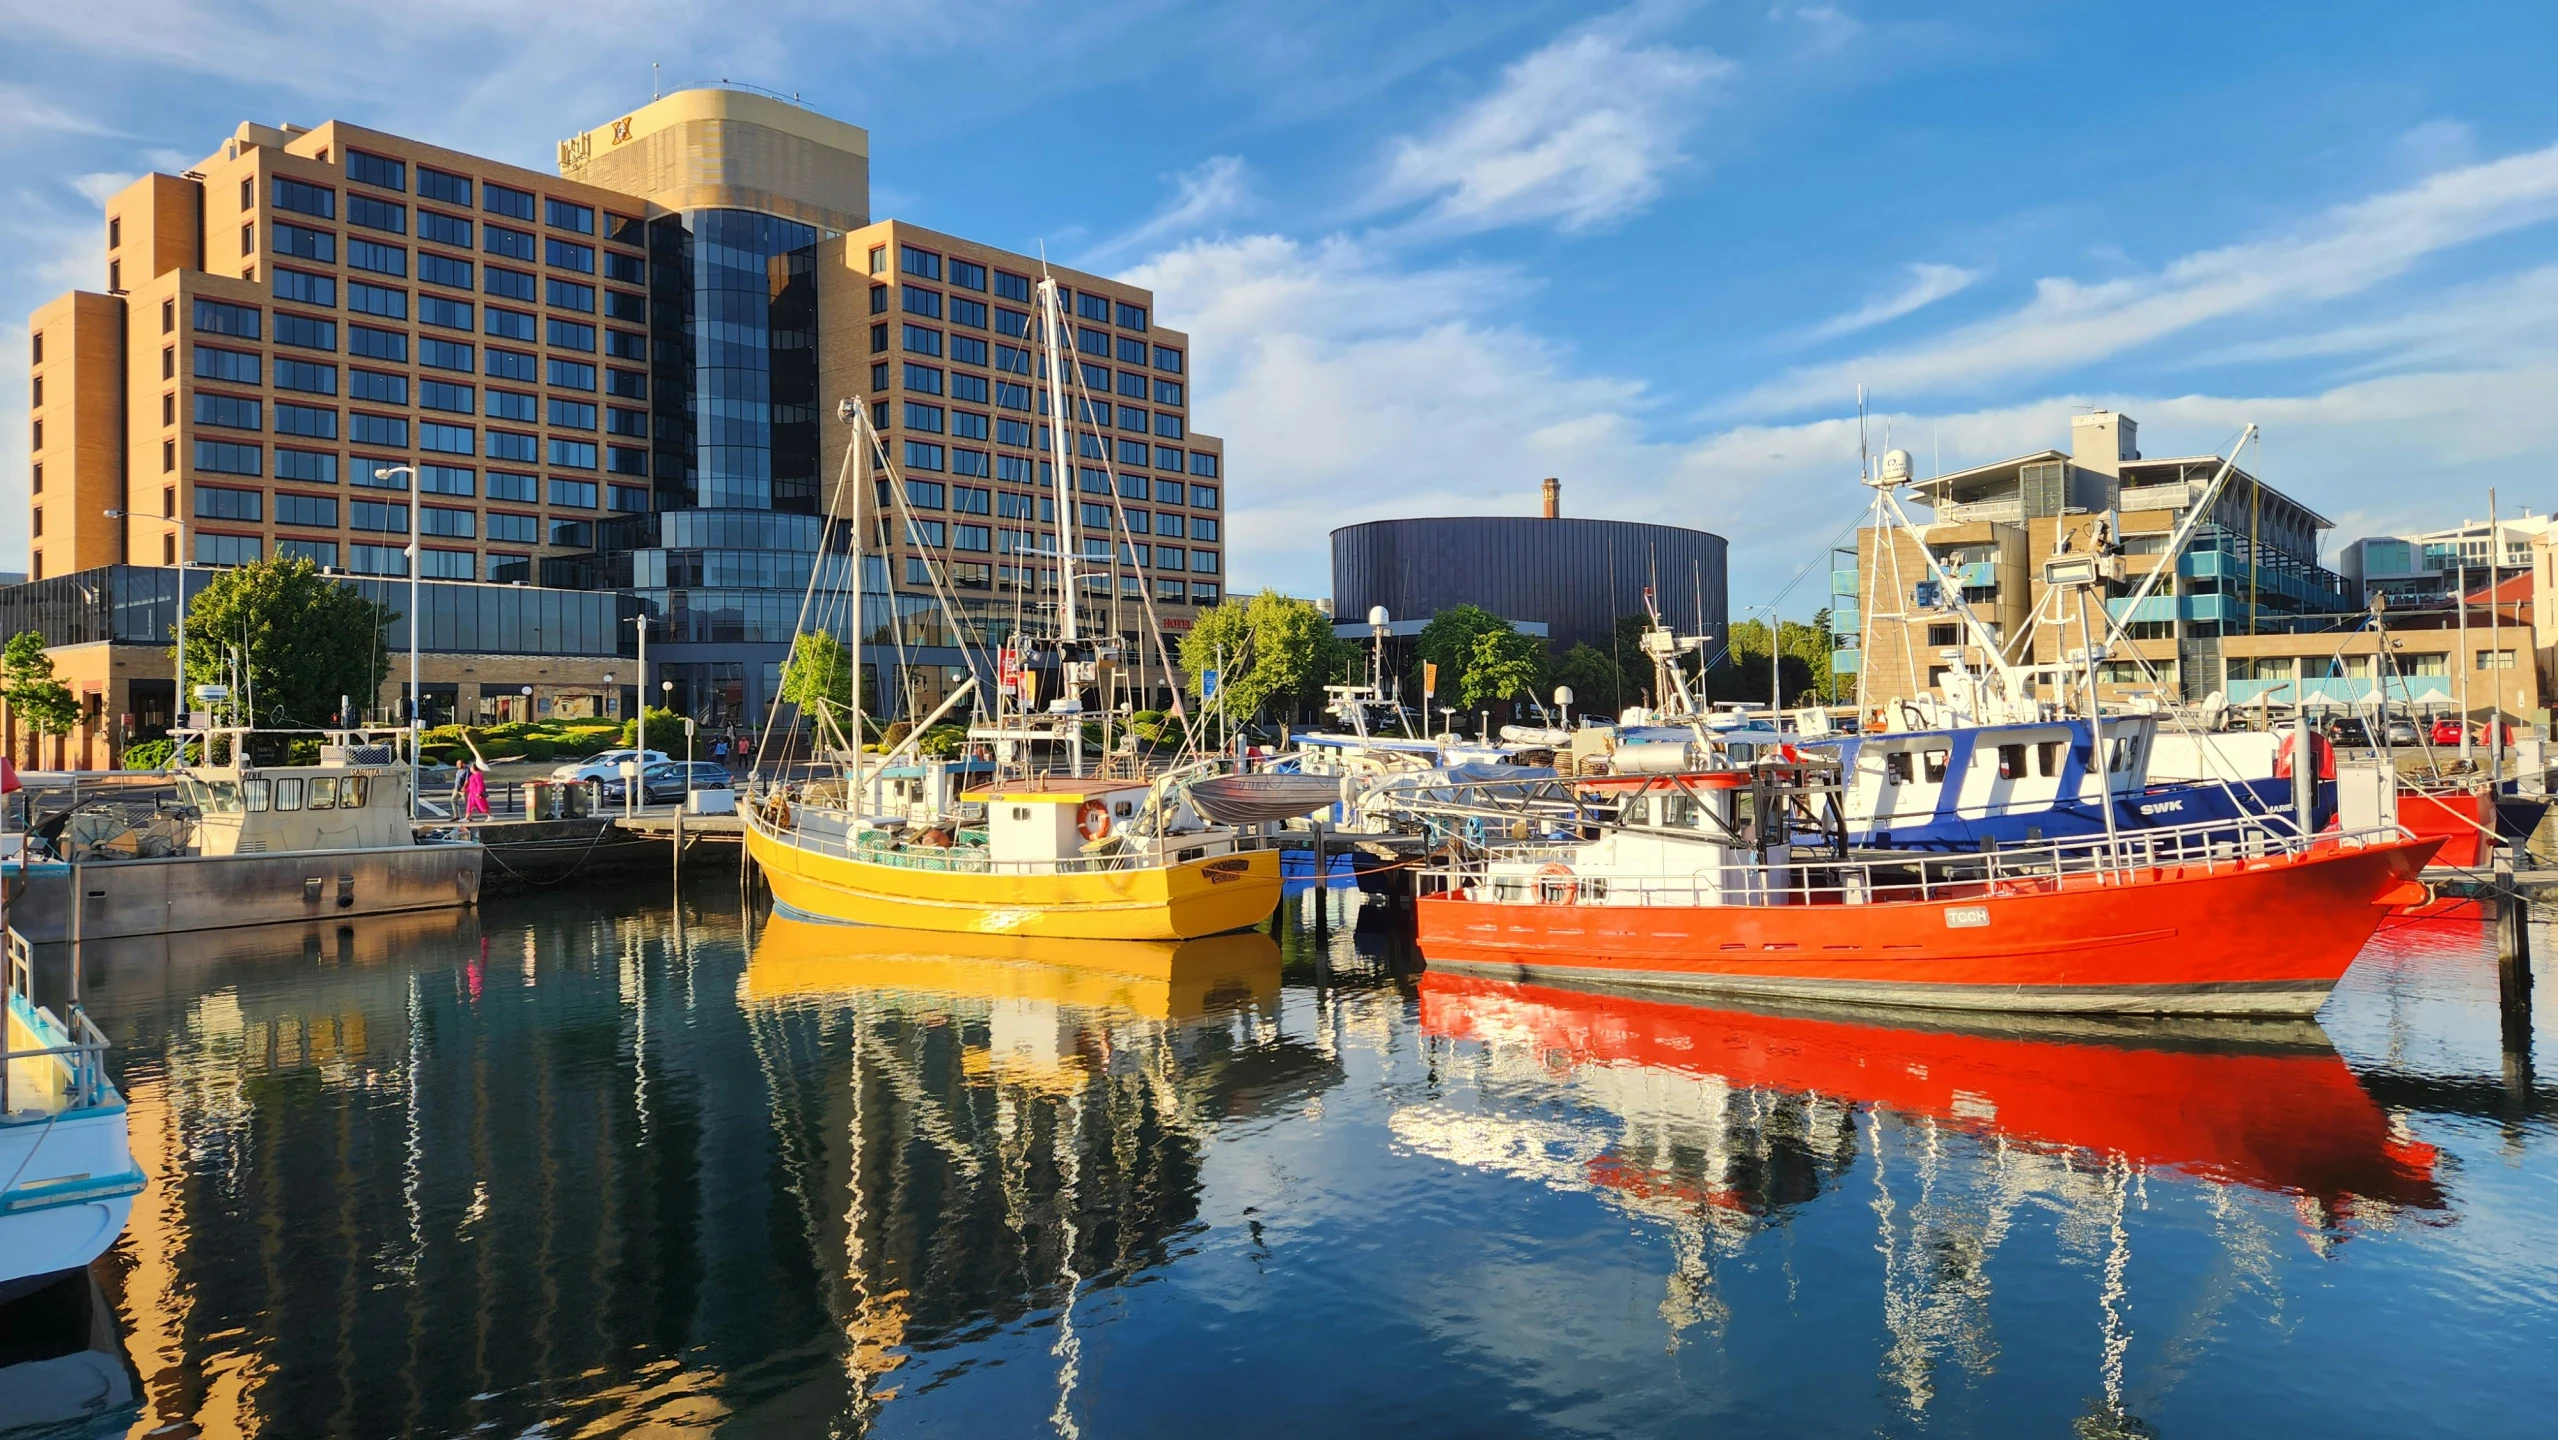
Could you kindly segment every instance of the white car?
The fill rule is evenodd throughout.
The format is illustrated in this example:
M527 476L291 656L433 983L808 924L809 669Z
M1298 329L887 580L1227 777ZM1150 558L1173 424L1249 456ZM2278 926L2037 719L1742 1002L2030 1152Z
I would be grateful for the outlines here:
M606 751L582 761L561 765L552 772L551 778L556 781L574 783L592 780L615 780L619 778L621 765L627 761L637 760L643 768L665 763L670 759L665 753L655 750L641 751L625 748Z

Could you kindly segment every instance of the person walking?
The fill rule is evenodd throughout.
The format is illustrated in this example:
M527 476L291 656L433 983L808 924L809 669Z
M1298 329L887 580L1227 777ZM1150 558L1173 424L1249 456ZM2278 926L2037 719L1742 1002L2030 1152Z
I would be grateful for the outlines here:
M463 817L466 823L476 817L483 820L491 818L486 795L486 772L484 764L475 760L465 777L463 788Z

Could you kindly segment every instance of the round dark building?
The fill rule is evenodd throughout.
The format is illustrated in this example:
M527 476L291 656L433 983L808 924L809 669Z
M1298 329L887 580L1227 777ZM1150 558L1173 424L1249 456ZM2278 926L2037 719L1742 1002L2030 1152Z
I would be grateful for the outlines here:
M1666 525L1595 519L1484 516L1396 519L1347 526L1331 532L1333 613L1342 624L1361 623L1372 607L1384 606L1399 633L1445 609L1471 603L1510 621L1541 623L1557 656L1583 641L1607 649L1618 617L1644 613L1643 592L1652 587L1665 622L1680 634L1724 635L1727 616L1727 541L1709 532Z

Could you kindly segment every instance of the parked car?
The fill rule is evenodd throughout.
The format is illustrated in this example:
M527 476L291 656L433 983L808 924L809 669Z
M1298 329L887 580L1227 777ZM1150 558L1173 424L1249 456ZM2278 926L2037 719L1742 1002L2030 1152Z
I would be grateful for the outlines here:
M606 751L584 760L567 763L555 768L551 775L552 780L572 783L593 780L619 781L621 763L636 759L646 767L668 763L670 758L663 752L651 749L644 752L627 748Z
M648 803L680 803L689 791L728 790L732 785L731 777L724 766L710 762L671 762L649 767L642 776L643 796Z
M2456 746L2462 742L2464 727L2458 719L2447 717L2439 717L2432 722L2429 735L2430 743L2436 746Z
M2386 733L2388 744L2394 747L2414 747L2423 742L2415 723L2404 719L2393 719L2387 722Z
M2330 742L2339 747L2352 747L2371 748L2374 743L2366 722L2360 718L2340 717L2327 721L2325 729Z

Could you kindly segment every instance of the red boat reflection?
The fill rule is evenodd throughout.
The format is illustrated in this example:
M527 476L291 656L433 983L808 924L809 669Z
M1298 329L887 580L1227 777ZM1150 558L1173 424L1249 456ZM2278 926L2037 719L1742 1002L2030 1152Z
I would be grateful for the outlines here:
M1448 1039L1527 1043L1551 1065L1636 1067L1721 1080L1733 1087L1811 1093L1914 1115L2018 1142L2099 1152L2131 1164L2316 1199L2333 1211L2349 1211L2356 1200L2427 1209L2443 1207L2433 1148L2398 1132L2314 1023L2258 1021L1926 1018L1843 1009L1815 1011L1738 1008L1432 972L1419 982L1424 1032ZM1589 1164L1589 1181L1611 1189L1646 1190L1654 1181L1603 1155Z

